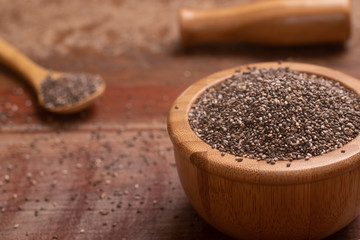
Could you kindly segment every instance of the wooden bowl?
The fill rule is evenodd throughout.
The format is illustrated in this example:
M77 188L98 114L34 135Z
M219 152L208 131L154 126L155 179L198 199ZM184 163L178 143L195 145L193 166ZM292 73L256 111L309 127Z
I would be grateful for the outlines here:
M177 98L169 113L168 122L168 132L173 143L178 173L184 190L189 200L198 213L210 224L220 231L230 236L241 239L284 239L288 240L305 239L321 239L339 230L347 225L359 214L360 208L360 135L350 142L339 149L307 160L303 159L293 161L290 168L286 166L289 161L279 161L274 165L268 164L264 161L244 158L243 162L235 162L235 155L227 154L222 157L220 151L213 149L195 135L188 122L188 112L194 102L207 87L218 83L231 76L236 69L244 69L248 66L255 66L259 68L282 67L288 66L293 70L316 74L340 82L360 95L360 81L343 73L328 68L307 64L285 62L280 65L274 62L247 65L222 71L211 75L193 84Z

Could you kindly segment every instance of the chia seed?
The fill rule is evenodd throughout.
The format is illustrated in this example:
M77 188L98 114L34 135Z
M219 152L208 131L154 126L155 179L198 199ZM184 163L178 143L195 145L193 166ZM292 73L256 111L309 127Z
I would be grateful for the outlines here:
M85 99L90 96L94 93L101 87L102 83L102 78L96 75L80 74L67 74L61 77L55 78L49 74L41 84L41 92L43 96L44 104L49 108L70 106L75 104Z
M277 69L259 69L250 66L246 71L237 71L230 77L218 84L208 87L204 93L197 99L189 111L188 118L191 127L197 136L212 147L224 152L232 154L239 158L245 157L260 160L266 160L270 165L279 160L291 160L302 159L320 155L334 150L341 147L359 135L360 126L360 96L351 90L334 81L315 75L293 71L287 67L281 67Z

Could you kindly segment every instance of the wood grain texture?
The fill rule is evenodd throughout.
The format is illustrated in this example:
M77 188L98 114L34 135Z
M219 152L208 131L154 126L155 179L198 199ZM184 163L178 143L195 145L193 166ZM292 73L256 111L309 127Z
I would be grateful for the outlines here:
M315 1L299 0L270 0L268 1L259 1L240 6L206 10L196 9L183 9L179 11L179 20L181 27L182 42L184 46L190 46L199 44L219 42L239 42L286 46L284 45L291 45L333 43L343 42L349 39L351 21L350 17L351 9L349 0L319 0Z
M278 161L274 166L265 162L244 158L241 163L237 162L234 155L228 154L221 156L221 152L202 141L191 129L188 118L188 113L194 101L209 87L231 77L235 70L246 71L247 67L268 68L289 67L293 70L313 74L337 81L350 88L360 96L360 80L331 69L309 64L286 62L280 64L276 62L268 62L245 65L217 72L198 81L185 90L175 101L170 111L168 119L168 131L176 152L175 157L181 182L190 201L199 214L213 226L225 233L240 239L321 239L337 231L345 226L360 214L356 200L360 191L357 176L360 171L360 135L341 148L319 156L293 161L290 168L286 167L287 161ZM258 197L249 199L249 193ZM249 227L243 228L247 222ZM246 208L248 213L243 213Z
M0 206L0 239L51 239L56 236L60 239L207 239L226 240L231 239L210 226L195 212L185 195L177 175L171 142L166 132L166 117L175 98L192 83L214 72L243 64L267 61L288 60L323 65L360 78L359 62L360 46L360 2L353 0L353 15L352 38L344 45L324 45L290 48L243 45L219 45L205 46L184 51L180 48L176 31L176 6L199 8L204 7L204 1L156 0L137 4L133 1L85 1L48 3L44 0L35 0L30 2L0 1L0 35L42 66L59 71L100 73L104 78L108 87L105 94L92 108L82 113L69 116L57 116L43 111L37 104L36 97L29 90L23 79L0 65L0 181ZM358 218L347 227L331 236L326 240L357 240L360 236L360 219ZM209 0L210 8L252 2L247 0L227 1ZM248 189L248 195L258 202L259 196ZM249 216L250 203L240 211ZM243 225L253 235L250 220ZM64 17L60 23L58 16L49 18L55 12ZM108 30L116 37L105 37ZM7 174L10 178L9 182L4 181ZM358 187L351 185L345 191ZM319 208L320 203L310 207ZM55 26L48 30L48 24ZM353 201L360 202L359 196ZM135 27L129 27L130 21ZM162 49L157 52L150 49ZM167 35L165 29L170 29Z

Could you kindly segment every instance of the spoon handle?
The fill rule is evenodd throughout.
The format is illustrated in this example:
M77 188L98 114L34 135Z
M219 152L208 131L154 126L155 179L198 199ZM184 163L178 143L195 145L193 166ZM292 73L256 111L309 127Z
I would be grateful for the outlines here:
M0 63L2 63L16 72L24 76L27 81L36 89L40 88L41 81L45 78L48 73L48 71L35 63L8 43L4 41L4 40L0 38Z
M209 10L181 9L179 12L179 18L183 45L186 46L204 43L229 42L240 42L270 45L294 45L344 42L350 37L350 0L270 0L256 2L236 7L225 8Z

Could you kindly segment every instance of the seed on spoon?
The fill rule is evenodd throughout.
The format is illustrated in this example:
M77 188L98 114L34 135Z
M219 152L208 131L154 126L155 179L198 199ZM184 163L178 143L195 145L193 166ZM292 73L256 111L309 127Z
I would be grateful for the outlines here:
M69 114L81 111L90 106L102 95L106 88L105 83L99 76L95 76L84 74L77 74L58 72L53 72L40 66L6 42L0 38L0 62L6 65L16 72L24 76L24 79L32 86L38 97L39 102L42 107L51 112L59 114ZM13 109L14 110L18 109L16 105ZM21 89L18 93L22 93Z
M50 108L59 107L64 107L71 106L87 98L97 91L102 86L103 82L101 77L97 75L84 74L84 73L75 74L69 73L55 79L52 75L48 75L41 84L41 93L43 97L43 101L46 107Z

